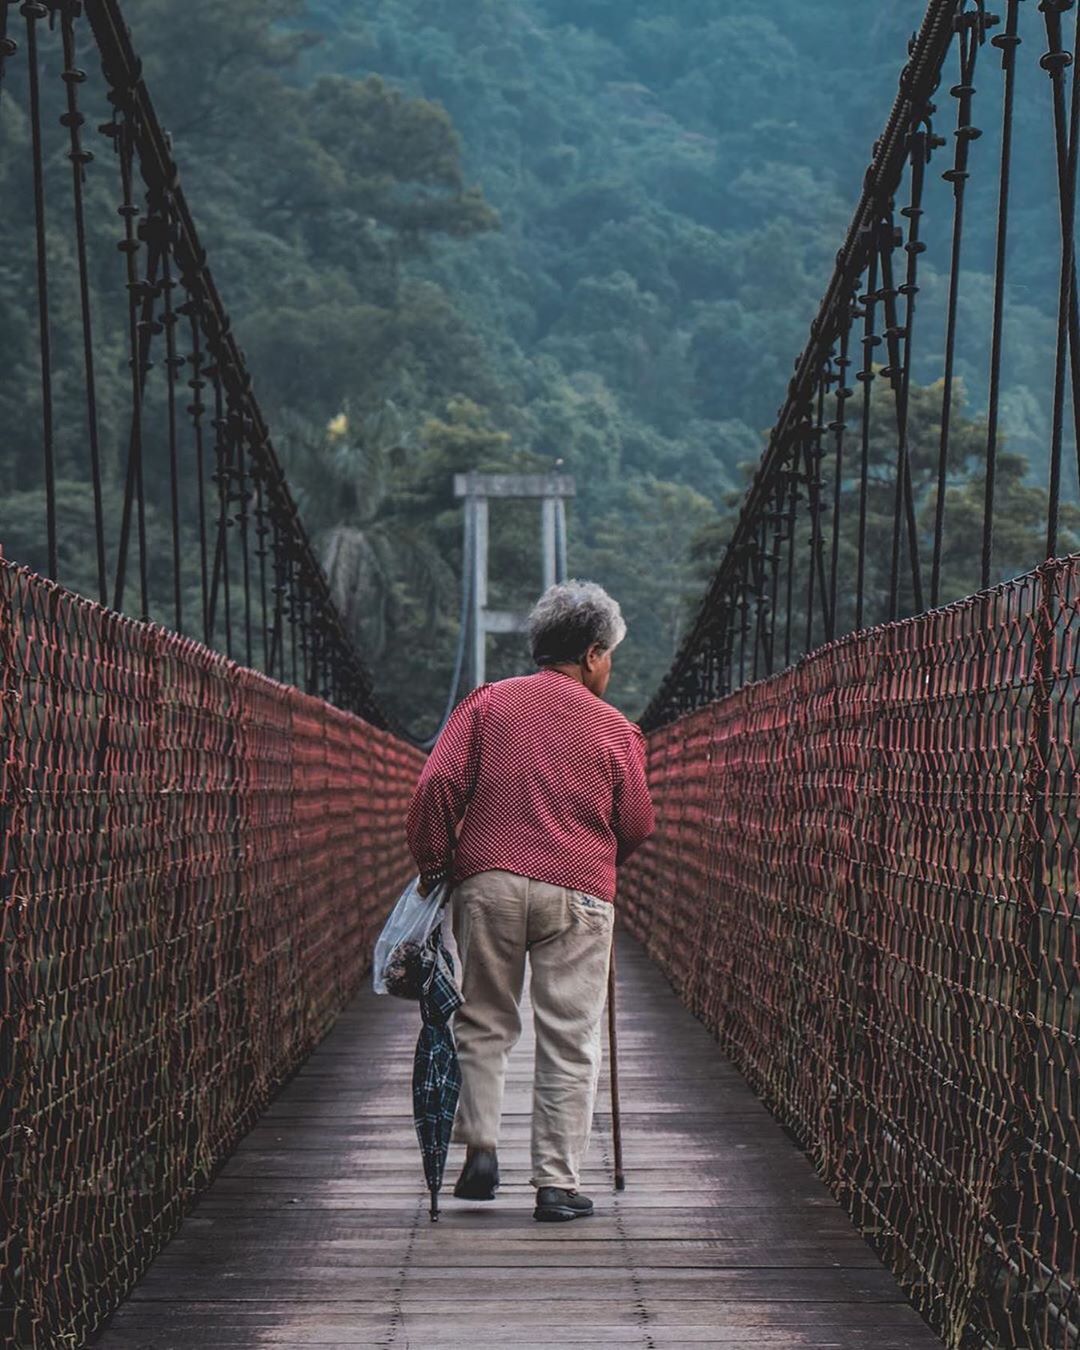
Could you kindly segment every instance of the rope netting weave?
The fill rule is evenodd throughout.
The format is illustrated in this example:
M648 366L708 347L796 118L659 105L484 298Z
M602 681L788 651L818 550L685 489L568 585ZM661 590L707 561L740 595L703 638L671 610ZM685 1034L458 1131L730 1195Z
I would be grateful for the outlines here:
M4 1310L3 1343L36 1348L81 1344L130 1287L175 1228L191 1200L283 1081L321 1037L361 979L380 920L411 867L401 824L423 755L358 718L239 666L191 641L100 608L25 570L0 562L2 887L4 990L0 1004L0 1280Z
M651 733L650 776L659 830L624 872L619 899L631 927L772 1110L786 1123L915 1303L950 1346L1073 1347L1079 1344L1080 1118L1080 559L1073 557L944 609L838 640L773 679L749 685Z

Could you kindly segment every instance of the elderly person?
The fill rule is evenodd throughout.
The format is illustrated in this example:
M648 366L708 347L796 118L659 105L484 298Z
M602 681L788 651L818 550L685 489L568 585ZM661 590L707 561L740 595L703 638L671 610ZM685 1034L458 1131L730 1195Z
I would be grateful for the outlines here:
M593 1202L577 1190L589 1137L600 1061L602 1020L611 951L616 868L652 833L655 820L646 782L644 737L639 728L604 701L614 650L627 631L618 605L599 585L571 580L547 589L530 615L529 634L537 672L479 686L457 706L422 771L407 818L408 836L425 891L445 876L451 879L454 927L462 959L464 1001L454 1024L463 1081L453 1138L467 1146L466 1162L454 1192L460 1199L491 1200L499 1183L497 1150L507 1058L521 1031L520 1004L528 955L536 1039L531 1150L536 1220L559 1221L591 1215Z

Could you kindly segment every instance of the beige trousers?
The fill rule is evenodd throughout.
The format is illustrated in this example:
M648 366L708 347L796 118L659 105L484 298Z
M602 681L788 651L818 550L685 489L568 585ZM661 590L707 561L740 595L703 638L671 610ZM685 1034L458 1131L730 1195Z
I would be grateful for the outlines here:
M463 1080L454 1130L455 1142L492 1149L498 1144L507 1056L521 1033L520 1003L528 953L536 1042L531 1143L532 1185L576 1189L589 1139L601 1057L601 1022L605 1003L614 918L613 905L601 899L503 871L487 871L467 879L455 889L452 902L455 934L462 960L464 1004L455 1015L454 1029Z

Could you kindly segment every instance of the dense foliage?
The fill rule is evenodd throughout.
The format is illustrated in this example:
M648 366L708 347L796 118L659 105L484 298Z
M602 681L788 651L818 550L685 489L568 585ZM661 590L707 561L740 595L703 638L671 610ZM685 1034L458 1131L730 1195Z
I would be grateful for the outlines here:
M611 693L628 712L639 710L667 666L762 440L823 289L876 132L889 110L907 36L923 9L919 0L873 9L849 0L779 0L765 9L718 0L345 0L141 0L129 13L146 72L263 403L342 606L393 708L412 723L430 722L443 702L457 634L462 515L450 492L451 474L468 469L549 468L561 459L580 487L571 515L570 571L600 580L621 598L631 627ZM1011 345L1003 489L1015 509L1001 534L1003 571L1036 561L1040 494L1026 479L1045 446L1044 380L1036 372L1053 324L1049 250L1028 249L1016 259L1017 286L1036 299L1016 310L1025 341ZM26 490L35 437L32 262L0 258L0 298L6 317L0 411L11 434L0 462L5 490L25 489L4 527L8 553L33 560L33 491ZM536 506L504 505L492 514L493 604L526 606L540 581ZM104 325L103 413L118 462L124 401L123 320L116 301ZM978 500L978 422L957 410L949 489L962 526ZM921 522L932 508L933 394L912 404ZM971 286L978 339L958 368L973 408L980 407L986 368L984 298ZM973 523L950 538L944 594L971 589ZM887 531L889 445L875 443L871 530ZM0 125L0 173L24 151L27 131L9 102ZM984 281L993 211L976 209L968 265ZM60 430L65 493L77 499L78 419ZM1020 227L1043 228L1024 216L1047 166L1020 161ZM493 640L494 675L524 668L519 638ZM16 192L21 231L32 231L29 194ZM116 226L101 198L103 260ZM84 585L76 548L66 546L69 579ZM989 204L990 181L972 186L976 208ZM60 354L74 362L75 322ZM103 261L95 287L116 289ZM923 383L936 379L931 341Z

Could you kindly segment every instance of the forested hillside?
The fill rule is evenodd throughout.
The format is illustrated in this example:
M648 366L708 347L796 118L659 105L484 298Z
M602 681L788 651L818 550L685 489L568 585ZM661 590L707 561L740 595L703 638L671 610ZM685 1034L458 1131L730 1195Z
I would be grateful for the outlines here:
M714 522L742 481L738 465L757 458L852 208L872 138L894 95L899 59L918 3L894 8L888 19L842 0L812 7L784 2L756 15L737 3L572 3L568 0L483 1L467 5L438 0L310 0L307 19L325 40L305 53L304 71L379 75L446 107L461 137L465 170L500 214L500 228L464 248L440 249L416 272L438 283L480 338L501 390L495 403L468 390L510 435L509 447L564 460L583 490L572 519L571 570L598 576L622 598L631 626L613 693L628 711L640 707L671 659L689 597L701 589L688 564L694 534ZM860 43L840 48L829 19L858 28ZM519 597L533 577L515 577Z
M921 1L777 0L767 7L722 0L422 0L142 0L126 7L156 102L277 443L346 613L389 705L411 724L432 723L446 691L457 628L461 519L449 478L465 468L549 468L560 458L580 487L571 515L570 570L602 581L621 599L631 628L610 693L630 714L640 709L670 661L691 603L723 542L726 519L760 450L827 279L877 133L887 114ZM1002 570L1029 565L1038 521L1046 412L1039 370L1053 339L1053 222L1043 203L1052 165L1031 157L1020 160L1012 311L1001 492L1014 507L1000 535ZM0 461L7 553L35 561L36 488L27 488L35 438L32 256L28 249L0 260L0 411L8 434ZM960 359L952 472L960 519L979 499L977 415L983 396L994 182L974 180L964 302L981 337ZM511 504L492 515L493 604L527 605L539 585L537 509ZM28 133L16 103L0 122L0 186L25 238L33 231L27 192L3 166L23 154ZM117 358L101 372L114 483L123 436L123 314L100 327ZM920 512L930 511L935 414L928 395L913 433ZM78 418L60 427L60 472L71 519L81 510ZM500 638L490 667L495 676L523 668L520 638ZM872 447L883 478L872 528L886 529L888 444ZM962 530L947 563L957 593L970 588ZM80 544L71 525L65 577L80 584ZM939 373L932 341L921 381L930 386ZM946 230L949 212L936 210L927 230ZM102 262L94 287L117 286ZM58 354L74 357L75 323ZM102 258L115 257L114 240L102 233Z

